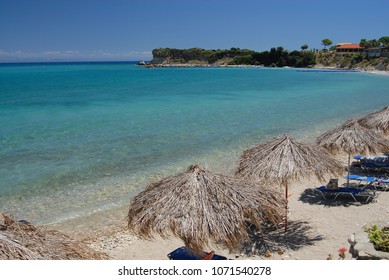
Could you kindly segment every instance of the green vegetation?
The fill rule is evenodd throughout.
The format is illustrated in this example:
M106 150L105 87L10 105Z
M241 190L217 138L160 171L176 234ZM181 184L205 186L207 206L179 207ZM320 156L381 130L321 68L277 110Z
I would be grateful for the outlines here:
M306 44L305 44L301 46L301 50L305 50L309 48L310 47Z
M379 40L375 39L369 40L365 39L361 39L360 41L360 45L365 48L380 47L385 47L389 46L389 36L384 36L378 39Z
M370 227L365 229L371 242L373 243L375 248L380 251L389 252L389 227L380 228L376 225L374 224Z
M173 63L187 63L196 62L212 64L244 65L257 65L283 67L283 66L298 67L308 67L316 64L315 55L312 51L305 51L309 46L305 45L304 51L294 51L290 52L284 49L283 47L271 48L270 51L258 52L246 49L232 48L228 50L206 50L198 48L184 49L180 49L162 48L153 50L153 58L157 57L162 58L166 61Z
M328 39L324 39L321 41L324 46L325 50L327 46L332 45L333 42L329 39L327 38Z

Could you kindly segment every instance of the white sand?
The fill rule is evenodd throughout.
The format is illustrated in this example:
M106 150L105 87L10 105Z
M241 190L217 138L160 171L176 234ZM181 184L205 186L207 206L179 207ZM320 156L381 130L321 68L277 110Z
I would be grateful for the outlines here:
M282 255L277 255L277 249L282 247L281 243L273 245L271 259L325 260L330 253L334 259L338 259L338 249L342 247L349 248L347 240L350 235L365 225L376 223L383 225L389 225L389 192L380 191L377 200L368 204L356 203L351 200L324 201L319 194L311 189L323 185L316 180L304 180L304 181L292 184L290 188L289 207L289 227L288 232L289 246ZM120 225L112 226L110 232L88 241L93 248L104 251L114 259L134 259L138 260L155 259L167 259L167 254L184 244L177 238L164 240L157 236L155 240L151 241L141 240L129 234L125 227L124 219ZM226 256L231 259L265 259L264 254L251 256L234 253L216 247L209 250L214 249L216 253ZM351 259L351 255L346 252L346 259ZM346 181L342 179L340 183Z

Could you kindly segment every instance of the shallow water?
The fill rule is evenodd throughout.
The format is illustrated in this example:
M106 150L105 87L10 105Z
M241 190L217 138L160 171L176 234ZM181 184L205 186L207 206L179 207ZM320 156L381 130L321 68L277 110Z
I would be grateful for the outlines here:
M77 64L0 65L0 210L21 219L27 219L40 224L51 223L119 207L128 202L131 196L143 189L151 181L184 170L190 164L199 163L214 171L226 173L232 172L242 151L254 144L283 133L288 133L305 141L311 140L321 132L350 118L360 116L389 104L389 77L364 73L302 72L291 69L237 68L166 68L146 69L135 65L123 63Z

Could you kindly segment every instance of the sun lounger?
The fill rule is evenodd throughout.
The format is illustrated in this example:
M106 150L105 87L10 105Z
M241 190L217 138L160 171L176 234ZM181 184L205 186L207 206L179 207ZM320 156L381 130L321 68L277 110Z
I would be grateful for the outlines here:
M351 175L343 177L347 180L348 179L349 184L345 183L344 182L343 187L353 187L362 188L369 185L370 188L375 189L375 183L379 181L380 179L376 177L363 176L355 175Z
M351 175L343 177L346 179L348 178L350 180L356 180L360 182L367 182L369 183L374 182L380 180L379 178L375 177L364 176L354 175Z
M349 197L353 198L355 202L358 202L358 198L363 198L365 203L369 202L369 200L373 201L377 196L373 183L378 179L374 177L365 177L354 175L350 175L348 180L356 180L360 182L353 186L344 186L337 188L328 188L328 186L321 186L315 189L322 195L323 199L328 199L329 197L333 197L333 200L343 197ZM366 184L361 184L362 180L368 183ZM346 178L347 180L347 175Z
M378 172L389 171L389 157L387 156L368 157L364 157L359 155L354 156L354 158L358 161L358 165L363 169L366 170Z
M377 177L373 177L354 175L344 176L345 179L349 178L349 180L357 181L358 182L354 185L350 182L349 187L353 186L354 187L365 187L365 186L369 185L371 187L367 187L376 190L382 190L384 191L389 190L389 179L385 179Z
M198 256L193 254L189 251L187 247L183 246L185 247L182 247L178 248L167 255L170 260L227 260L227 258L226 257L215 254L212 252L208 253L204 252L202 256Z
M374 201L377 196L376 192L374 191L352 187L342 187L336 190L329 190L324 186L322 186L315 189L319 192L320 192L324 199L328 199L328 197L333 197L333 200L336 200L339 196L339 198L344 197L351 197L356 202L358 202L358 198L362 198L365 199L365 203L369 202L369 200Z

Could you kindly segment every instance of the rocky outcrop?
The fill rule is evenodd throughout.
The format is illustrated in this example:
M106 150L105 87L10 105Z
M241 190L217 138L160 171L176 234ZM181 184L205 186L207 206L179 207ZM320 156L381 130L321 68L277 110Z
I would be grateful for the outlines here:
M185 50L177 49L163 48L155 49L152 51L153 57L151 64L208 64L208 58L204 54L204 49L194 48Z
M382 259L389 260L389 253L381 251L376 250L374 246L370 241L366 232L361 228L351 235L348 239L350 246L350 252L352 255L353 259L364 260L378 260Z
M233 62L235 58L249 56L256 52L249 50L243 50L236 48L232 48L229 50L207 50L199 48L184 49L164 48L159 48L152 50L153 58L150 64L155 65L163 65L167 64L172 65L178 65L182 64L189 65L217 65L238 64ZM249 63L238 63L241 64L251 64Z
M258 52L246 49L232 48L228 50L207 50L199 48L184 49L164 48L157 48L152 51L153 57L152 61L144 66L149 68L156 67L164 67L167 65L179 67L213 66L238 65L250 65L272 67L301 67L305 68L309 67L329 69L343 69L373 71L389 71L389 58L385 57L373 58L369 58L365 53L339 53L332 51L294 51L290 52L280 47L276 48L272 48L270 51Z
M325 68L348 69L356 70L373 71L389 71L389 58L380 57L378 58L367 58L366 54L352 53L345 53L341 54L334 52L316 52L316 64L315 68Z

